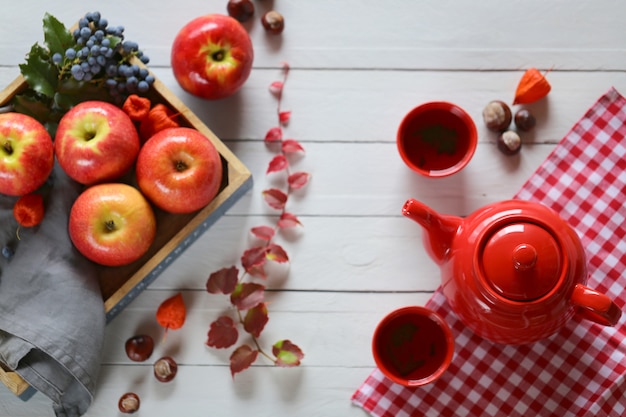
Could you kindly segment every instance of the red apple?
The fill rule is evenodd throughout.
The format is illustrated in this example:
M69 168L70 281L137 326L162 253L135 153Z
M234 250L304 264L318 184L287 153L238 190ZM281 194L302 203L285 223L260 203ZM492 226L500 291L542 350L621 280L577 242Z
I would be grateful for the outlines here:
M171 213L187 213L195 211L207 205L216 195L221 184L222 176L222 167L220 155L211 141L204 135L195 129L184 127L164 129L155 134L144 144L139 153L136 164L136 176L139 187L143 194L154 204L161 209Z
M0 115L0 193L13 196L19 196L28 194L34 191L44 183L52 171L54 162L54 147L51 137L43 125L32 117L18 113L11 112Z
M172 45L171 62L175 78L183 89L192 94L207 99L220 99L231 95L237 91L248 78L251 71L254 53L251 40L247 32L240 22L230 16L219 14L210 14L196 18L185 25L176 36Z
M119 266L128 264L138 259L147 252L156 237L156 219L151 206L139 190L129 185L121 183L104 183L89 187L78 196L71 208L69 219L69 235L76 249L87 258L99 264L107 266Z
M114 105L107 102L94 100L80 103L68 111L60 120L55 137L55 151L59 164L69 177L82 184L88 185L116 180L130 170L136 159L140 145L138 133L130 117L122 110Z

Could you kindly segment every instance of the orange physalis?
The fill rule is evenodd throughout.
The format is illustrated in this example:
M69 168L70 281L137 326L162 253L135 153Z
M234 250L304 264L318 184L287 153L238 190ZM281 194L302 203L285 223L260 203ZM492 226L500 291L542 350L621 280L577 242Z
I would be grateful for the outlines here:
M186 307L181 293L179 293L162 302L158 308L156 315L157 322L165 329L164 339L169 329L176 330L182 327L186 318Z
M133 121L140 122L145 119L148 115L151 107L151 103L149 99L144 97L141 97L135 94L132 94L127 97L123 104L122 109Z
M13 207L13 214L19 225L23 227L32 227L41 223L43 219L45 210L44 208L43 197L39 194L31 193L33 194L28 194L21 197L17 200ZM18 229L18 240L19 238L19 227Z
M146 118L143 119L140 124L139 131L142 141L146 141L153 135L161 130L172 127L178 127L179 123L175 119L178 114L176 114L163 104L160 103L151 108Z
M523 75L517 87L513 104L526 104L534 102L546 96L550 92L551 87L544 75L539 72L536 68L530 68Z

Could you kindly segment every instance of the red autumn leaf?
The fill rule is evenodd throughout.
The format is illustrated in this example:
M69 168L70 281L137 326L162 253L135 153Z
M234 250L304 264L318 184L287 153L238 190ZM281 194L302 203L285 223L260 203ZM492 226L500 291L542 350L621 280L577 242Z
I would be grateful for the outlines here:
M264 267L265 263L261 265L255 265L251 267L246 272L252 276L259 277L263 279L267 279L267 274Z
M269 319L268 315L268 311L266 303L259 303L258 305L248 310L245 316L244 321L244 330L255 337L258 338Z
M247 310L256 306L264 301L264 294L265 286L255 283L240 283L232 293L230 298L231 304L235 306L239 310Z
M273 127L268 130L268 131L265 136L265 141L268 142L273 142L282 140L282 129L279 127Z
M266 254L267 259L275 262L282 263L289 261L286 251L280 246L276 244L272 243L272 244L268 245L268 250Z
M273 237L275 233L275 231L272 227L266 226L259 226L251 228L251 230L252 234L256 236L258 238L266 241L270 241Z
M277 223L278 227L283 228L296 227L294 226L301 225L301 223L297 217L293 214L288 212L283 212L285 213L282 213Z
M284 84L282 81L275 81L270 84L269 90L274 96L279 97L281 96L283 90Z
M295 189L299 189L306 185L308 182L310 178L310 174L309 174L305 172L296 172L288 176L288 183L291 188Z
M251 364L257 359L258 355L258 350L254 349L248 345L244 344L236 349L231 355L230 360L230 368L232 377L234 378L235 374L240 372L250 367Z
M165 329L165 334L170 329L175 330L182 327L186 318L186 307L181 293L177 293L177 294L167 299L161 303L157 310L156 315L157 322Z
M241 258L241 263L245 270L249 272L252 268L262 266L266 263L266 255L265 257L266 250L266 246L258 246L247 249L243 254Z
M280 210L284 209L286 203L288 198L287 194L282 191L278 189L267 189L262 192L262 194L265 200L269 206L275 209Z
M276 155L270 162L267 169L266 174L272 173L273 172L277 172L286 169L288 166L288 162L285 156L281 154L282 155Z
M282 142L282 152L287 153L304 152L304 149L301 144L297 141L293 139L287 139Z
M234 266L227 268L223 268L210 274L206 284L206 288L209 293L216 294L230 294L234 289L238 281L239 270Z
M272 348L272 352L277 359L275 363L277 366L284 367L292 367L299 366L302 359L303 359L304 355L302 351L299 347L288 340L282 340L275 343Z
M279 114L279 120L282 125L284 125L288 124L289 121L291 116L291 111L280 111Z
M286 62L282 62L282 68L285 75L286 76L290 69L290 67L288 63Z
M238 331L233 320L227 316L220 316L218 319L211 323L208 334L208 338L205 344L210 347L219 348L227 348L233 345L238 340Z

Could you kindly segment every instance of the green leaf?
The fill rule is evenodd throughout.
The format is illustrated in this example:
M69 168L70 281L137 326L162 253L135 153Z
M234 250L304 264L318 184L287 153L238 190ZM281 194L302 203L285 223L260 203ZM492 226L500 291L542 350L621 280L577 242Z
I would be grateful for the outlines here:
M45 43L48 48L51 57L54 53L60 53L63 55L68 48L74 46L75 42L73 37L69 30L56 18L50 14L46 13L43 20L43 25L44 39Z
M28 115L43 123L48 118L50 111L50 103L46 100L42 100L42 97L32 96L24 94L14 96L12 103L16 112Z
M31 88L35 91L48 97L53 97L55 93L58 83L58 72L55 66L51 65L49 60L49 56L46 50L38 44L32 46L25 63L19 66L22 74Z

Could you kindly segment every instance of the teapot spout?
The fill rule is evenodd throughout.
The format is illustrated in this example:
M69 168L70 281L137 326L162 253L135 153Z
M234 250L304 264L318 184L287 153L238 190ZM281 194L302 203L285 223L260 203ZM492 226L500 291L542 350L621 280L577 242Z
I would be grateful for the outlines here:
M406 201L402 209L402 214L418 223L425 229L424 242L427 252L437 264L442 264L448 259L453 241L456 234L462 223L462 218L448 215L441 215L426 205L412 198Z

